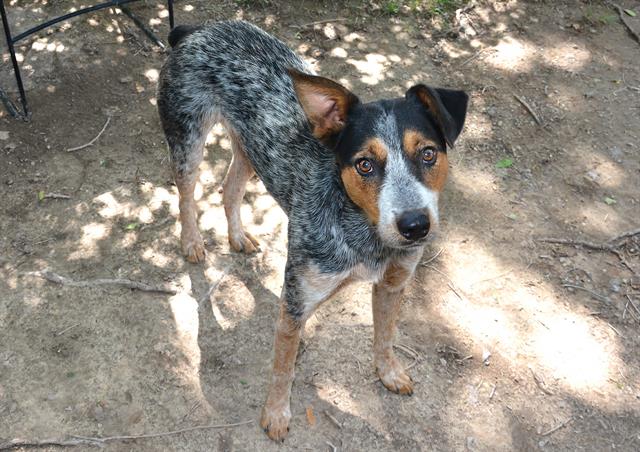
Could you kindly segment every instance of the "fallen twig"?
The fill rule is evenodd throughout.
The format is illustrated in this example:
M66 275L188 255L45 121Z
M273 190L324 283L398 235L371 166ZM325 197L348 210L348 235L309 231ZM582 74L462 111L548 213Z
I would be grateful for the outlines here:
M606 324L614 331L614 333L620 337L625 338L625 336L618 331L614 326L609 323Z
M106 121L103 127L96 137L94 138L89 142L83 145L76 147L67 149L66 152L72 152L83 149L92 145L97 141L104 132L109 124L112 117L108 116Z
M72 198L68 195L61 194L55 193L47 193L41 198L44 199L70 199Z
M340 429L344 428L343 427L342 423L339 422L329 411L325 410L323 412L328 419L337 427Z
M436 254L431 257L426 261L421 263L421 266L426 266L433 261L439 257L440 255L444 250L444 248L441 248Z
M53 283L75 287L91 287L105 285L115 285L125 287L130 289L148 292L156 292L174 295L178 292L172 288L153 286L143 283L120 278L116 279L100 279L75 281L45 269L41 271L29 272L23 274L27 276L34 276L42 278Z
M554 393L546 387L546 385L542 379L536 374L532 368L529 368L529 369L538 388L546 394L549 395L554 395Z
M79 322L68 327L57 333L55 333L55 337L60 336L74 328L80 325Z
M496 391L497 385L494 384L492 387L492 389L489 395L489 400L493 400L492 399L494 396Z
M292 25L293 28L301 28L299 29L306 28L312 26L325 24L335 22L339 22L346 21L349 19L345 18L334 18L336 19L331 19L316 21L299 25Z
M634 303L631 298L629 294L626 294L626 299L627 297L628 301L633 308L640 317L640 310ZM637 319L640 321L640 318Z
M199 305L200 305L210 300L211 295L214 293L225 278L228 275L229 267L226 267L222 272L221 276L213 283L209 287L206 293L202 297L199 301Z
M431 265L426 265L426 267L430 268L430 269L435 271L440 274L448 280L448 287L462 300L466 299L460 294L459 289L457 289L453 282L446 273L443 272Z
M178 430L138 435L128 435L104 437L89 437L77 435L71 435L70 439L59 440L53 439L39 441L35 440L28 440L16 439L0 445L0 451L24 447L63 446L68 446L89 445L97 447L101 447L107 443L111 442L153 438L175 435L199 430L216 429L235 427L249 424L255 422L252 420L235 423L190 427Z
M636 235L640 235L640 228L637 229L628 231L620 234L614 237L607 241L608 245L619 240L628 238Z
M514 94L514 96L525 108L530 114L538 125L543 126L542 122L539 117L533 109L524 99L519 96Z
M513 272L513 269L511 269L507 271L499 274L495 276L479 280L474 282L469 285L469 287L472 287L477 284L490 281L501 278Z
M608 2L609 5L615 9L616 9L619 15L621 22L624 24L628 31L640 45L640 35L637 33L635 31L629 22L627 21L625 13L622 7L614 3Z
M584 291L590 294L595 298L600 301L606 302L610 302L609 298L582 286L575 285L571 284L562 284L562 287L576 289Z
M338 451L337 447L330 442L329 441L325 441L326 444L330 447L332 452L336 452Z
M538 238L537 241L541 242L567 245L580 246L599 251L606 251L615 254L625 267L634 274L636 274L636 272L626 260L620 249L619 251L620 244L614 244L613 242L639 234L640 234L640 229L637 229L623 233L605 242L600 244L588 241L554 238Z
M569 418L556 426L542 433L541 432L541 436L547 436L553 433L569 424L573 419L574 418L570 417Z

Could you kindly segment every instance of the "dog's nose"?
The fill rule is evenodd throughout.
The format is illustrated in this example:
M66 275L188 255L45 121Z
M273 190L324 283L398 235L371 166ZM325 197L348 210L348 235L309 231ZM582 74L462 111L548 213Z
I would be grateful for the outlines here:
M410 211L402 214L397 221L397 226L399 231L402 236L409 240L414 241L418 240L426 236L429 232L430 224L428 217L421 211Z

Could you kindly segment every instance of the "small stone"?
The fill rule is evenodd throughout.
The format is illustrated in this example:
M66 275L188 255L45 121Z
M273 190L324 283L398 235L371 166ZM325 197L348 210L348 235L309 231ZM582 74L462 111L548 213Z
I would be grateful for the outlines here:
M416 48L418 46L417 42L411 40L407 42L407 46L410 48Z
M336 29L334 25L332 24L326 24L323 28L323 33L327 39L332 40L334 40L338 38L338 34Z
M119 80L120 83L125 84L130 83L133 81L133 77L129 76L124 76L126 77L121 77Z
M621 289L621 280L617 278L614 278L609 281L609 286L612 291L616 293L619 293Z
M489 361L491 356L492 355L490 351L486 350L483 350L482 356L482 360L484 365L487 366L489 365Z
M596 170L592 169L593 170L589 170L586 174L587 179L592 180L590 181L596 182L600 179L600 175Z
M624 151L618 147L616 146L609 150L609 152L612 158L618 163L622 163L622 159L624 156Z
M476 440L474 437L470 436L466 438L466 448L469 450L475 450L476 446Z
M9 138L9 132L7 131L0 131L0 140L8 140Z

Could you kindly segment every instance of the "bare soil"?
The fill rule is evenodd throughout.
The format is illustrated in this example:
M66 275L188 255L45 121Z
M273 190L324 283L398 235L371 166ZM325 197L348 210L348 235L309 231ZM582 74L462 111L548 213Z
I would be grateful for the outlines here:
M209 253L205 265L189 265L178 252L177 195L168 170L166 148L155 108L156 78L164 57L124 15L110 9L74 20L27 40L18 48L33 116L28 124L0 115L0 440L145 434L203 425L255 420L243 426L108 444L105 450L331 450L459 450L627 450L640 450L640 234L615 240L613 252L539 241L546 237L601 243L640 226L640 48L609 6L589 1L481 1L461 15L432 13L410 1L395 10L386 2L342 1L192 1L177 2L177 23L244 17L278 36L316 65L319 73L343 82L366 100L400 95L415 82L467 89L472 99L465 133L450 155L451 175L442 203L443 225L407 293L398 339L399 351L416 383L412 398L388 393L376 379L372 369L370 287L355 284L324 305L307 325L293 390L291 434L281 446L269 441L257 424L269 377L275 321L286 252L286 218L258 181L251 181L243 214L249 231L262 241L262 252L250 257L229 252L219 186L230 158L229 143L220 129L213 130L197 194ZM45 268L74 280L120 277L178 289L176 296L107 286L83 288L56 285L28 273ZM76 0L5 2L16 31L80 5ZM144 1L130 7L164 38L169 22L163 2ZM7 54L3 47L0 86L16 95ZM65 151L88 142L97 135L109 117L111 122L94 145L74 152ZM639 26L640 2L620 1L639 15L626 18ZM38 198L51 193L69 195L69 199Z

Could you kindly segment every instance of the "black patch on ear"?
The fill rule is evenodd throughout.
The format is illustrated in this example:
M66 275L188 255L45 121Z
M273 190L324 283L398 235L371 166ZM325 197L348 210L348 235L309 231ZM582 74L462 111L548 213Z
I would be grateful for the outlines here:
M461 132L464 125L468 103L468 96L464 91L439 88L434 88L420 84L411 88L406 92L405 97L408 100L414 100L420 102L429 112L433 116L449 147L453 147L455 141Z

